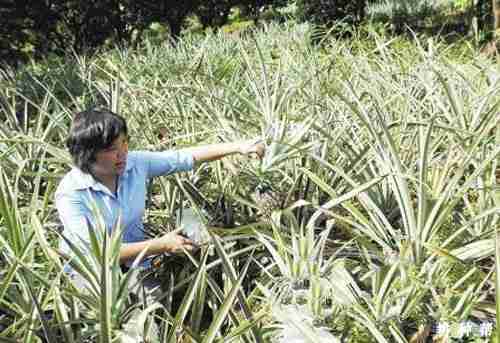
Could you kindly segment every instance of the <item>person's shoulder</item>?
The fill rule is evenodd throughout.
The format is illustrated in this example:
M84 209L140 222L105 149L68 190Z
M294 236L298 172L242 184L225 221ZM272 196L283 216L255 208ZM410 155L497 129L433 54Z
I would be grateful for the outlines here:
M95 182L91 176L83 172L74 166L69 172L64 175L59 184L56 190L55 195L56 198L65 195L76 195L80 191L88 188Z
M141 166L142 164L146 163L146 159L142 151L130 151L127 156L127 164L126 169L127 171Z
M145 174L148 168L149 162L148 151L130 151L127 156L127 163L124 176L126 177L133 175L135 178L139 175Z

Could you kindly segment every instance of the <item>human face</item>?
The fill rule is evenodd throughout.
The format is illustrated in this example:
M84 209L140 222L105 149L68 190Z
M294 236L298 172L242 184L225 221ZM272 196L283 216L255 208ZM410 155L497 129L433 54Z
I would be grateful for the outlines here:
M121 175L124 171L126 167L127 156L128 152L128 137L122 133L118 138L117 137L108 148L101 150L96 153L96 161L93 163L92 168L93 173L99 178L104 179Z

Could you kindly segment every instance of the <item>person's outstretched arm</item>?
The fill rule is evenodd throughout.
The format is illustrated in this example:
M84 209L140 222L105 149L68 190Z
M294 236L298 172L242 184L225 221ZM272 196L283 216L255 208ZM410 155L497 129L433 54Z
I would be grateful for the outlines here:
M264 154L264 145L262 141L254 140L246 140L244 141L240 141L228 143L211 144L202 146L183 149L185 151L191 153L195 161L198 162L214 161L229 155L238 154L242 154L247 155L254 154L261 158Z

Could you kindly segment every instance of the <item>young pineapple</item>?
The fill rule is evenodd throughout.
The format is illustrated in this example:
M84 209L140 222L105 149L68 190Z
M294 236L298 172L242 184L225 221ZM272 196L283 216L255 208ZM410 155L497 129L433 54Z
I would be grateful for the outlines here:
M259 209L259 214L266 217L271 215L273 211L284 209L288 206L289 196L288 192L280 189L279 185L281 182L282 164L310 149L315 145L308 141L308 132L312 123L310 119L301 124L291 124L286 121L277 121L269 127L265 132L263 141L266 142L266 151L264 157L258 167L250 173L254 176L258 183L251 197Z
M265 217L269 217L273 211L280 210L286 207L287 193L272 187L268 181L261 181L255 188L255 190L252 195L252 198L259 209L259 214Z

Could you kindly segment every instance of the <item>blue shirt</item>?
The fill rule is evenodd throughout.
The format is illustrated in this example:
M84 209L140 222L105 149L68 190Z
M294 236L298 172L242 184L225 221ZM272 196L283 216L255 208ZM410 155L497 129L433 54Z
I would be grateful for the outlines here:
M129 243L142 241L145 239L142 220L144 215L148 181L153 177L178 172L192 170L194 161L190 153L178 151L152 152L137 151L128 153L126 167L123 173L119 178L116 195L90 175L75 167L64 176L55 193L55 200L57 209L64 228L63 235L79 248L87 249L90 242L88 228L97 227L92 203L96 204L109 233L116 226L118 218L123 229L123 242ZM60 247L63 253L71 254L71 250L63 239Z

